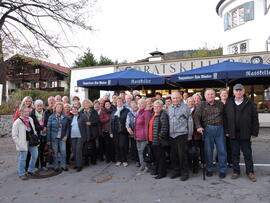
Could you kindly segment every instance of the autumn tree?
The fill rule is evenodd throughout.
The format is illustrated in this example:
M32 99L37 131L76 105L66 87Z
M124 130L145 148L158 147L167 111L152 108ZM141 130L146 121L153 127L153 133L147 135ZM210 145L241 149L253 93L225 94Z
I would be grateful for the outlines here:
M91 9L96 0L0 0L0 78L0 84L5 84L5 72L3 62L6 55L13 52L14 50L19 53L36 57L48 56L47 48L53 48L64 58L64 50L75 46L70 41L68 36L73 31L75 27L78 27L87 30L91 30L91 26L87 24L90 15L89 8ZM55 31L60 29L60 32Z

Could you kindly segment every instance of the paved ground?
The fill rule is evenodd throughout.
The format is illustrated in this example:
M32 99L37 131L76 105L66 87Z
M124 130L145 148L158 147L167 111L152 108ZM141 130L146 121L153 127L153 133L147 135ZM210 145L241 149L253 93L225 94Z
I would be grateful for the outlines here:
M244 175L238 180L230 180L231 170L228 171L228 175L225 179L221 180L216 175L204 181L202 179L202 174L194 175L186 182L182 182L178 179L173 180L166 178L156 181L150 174L140 175L136 173L137 168L132 164L126 168L122 167L117 167L111 164L100 163L96 166L91 166L78 173L72 169L57 176L44 179L33 179L26 181L21 181L16 174L16 167L17 159L14 146L9 138L0 138L0 203L5 202L15 202L19 203L36 202L40 203L57 202L79 202L102 203L120 203L124 202L135 203L167 203L190 202L243 202L247 203L262 202L270 203L270 166L259 167L255 167L257 179L257 183L251 183ZM270 164L270 129L263 129L260 134L260 138L253 142L253 151L255 163L264 164Z

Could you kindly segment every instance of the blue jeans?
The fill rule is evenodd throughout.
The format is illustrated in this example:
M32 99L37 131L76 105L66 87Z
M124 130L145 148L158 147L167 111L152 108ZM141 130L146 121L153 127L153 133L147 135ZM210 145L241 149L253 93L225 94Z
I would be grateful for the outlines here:
M147 165L144 161L143 155L143 151L146 145L147 145L147 141L136 141L137 148L138 152L139 159L141 167L143 168L147 167Z
M204 138L204 149L205 155L206 167L207 171L212 172L213 170L213 156L214 142L215 144L217 149L219 165L219 172L221 173L225 173L227 169L227 159L226 146L226 142L224 134L223 126L214 126L208 125L205 127Z
M60 148L61 160L61 166L62 168L66 168L66 142L61 140L61 139L56 138L58 139L54 139L56 140L52 142L52 149L54 153L54 159L53 163L54 169L58 168L58 153Z
M38 147L36 146L32 146L32 147L28 145L28 151L20 151L18 155L18 172L19 176L21 176L25 175L26 171L25 170L26 160L28 152L29 151L31 155L31 158L29 163L28 172L34 173L36 170L35 166L38 156Z

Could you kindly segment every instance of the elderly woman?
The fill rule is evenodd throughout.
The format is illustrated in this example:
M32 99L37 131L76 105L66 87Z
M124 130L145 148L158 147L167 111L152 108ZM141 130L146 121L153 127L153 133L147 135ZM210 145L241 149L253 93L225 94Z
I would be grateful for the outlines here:
M34 103L34 108L30 113L30 117L33 119L35 127L36 132L40 139L40 144L38 147L39 156L38 159L36 166L40 166L41 168L46 167L46 163L44 155L44 149L47 142L46 140L46 136L43 130L44 128L44 114L45 110L43 105L43 101L41 100L36 100Z
M194 99L195 105L196 106L202 101L202 97L201 94L197 93L196 93L192 95L193 99Z
M63 96L62 99L62 101L64 105L69 103L69 98L67 96Z
M126 127L126 121L129 110L126 108L124 106L123 98L119 96L117 99L117 110L116 110L111 114L110 127L110 137L112 137L114 141L115 150L116 156L116 166L120 166L123 162L123 166L127 167L128 165L127 161L128 145L129 145L128 138L128 133Z
M105 108L101 110L100 117L101 126L102 132L105 142L105 158L107 163L111 162L111 161L115 162L115 157L113 139L109 136L109 132L111 115L114 110L110 101L106 100L108 101L105 101Z
M154 103L154 112L149 122L149 133L148 138L150 142L152 142L153 153L154 157L154 163L153 172L150 174L156 175L154 179L160 179L166 176L166 158L165 153L166 149L164 149L168 146L169 130L169 117L167 113L163 108L163 102L160 100L156 100Z
M78 172L82 170L82 147L84 142L86 142L87 138L87 134L86 125L87 119L85 115L86 114L79 114L79 110L77 106L72 106L71 111L72 109L72 115L70 123L71 130L70 131L70 135L72 146L73 157L75 162L75 168L76 168Z
M28 150L31 154L31 157L29 165L28 172L29 174L33 174L36 170L35 166L38 155L38 151L37 146L30 146L28 140L29 142L29 133L31 133L37 136L33 120L30 116L29 118L29 113L31 110L30 108L26 106L22 106L19 111L20 116L19 117L13 124L12 131L12 138L14 141L16 145L16 149L18 152L18 172L20 179L25 180L29 179L26 175L25 168L27 154Z
M54 158L53 163L54 169L55 171L59 171L58 164L58 156L59 148L60 146L61 162L61 169L65 171L69 171L68 170L66 163L66 144L67 138L69 134L70 129L69 120L67 116L63 114L63 111L64 107L62 102L57 102L54 107L54 112L49 118L47 126L47 143L52 146L52 149L54 153Z
M96 140L99 134L99 132L98 125L100 121L99 116L96 110L94 110L92 101L88 100L90 99L85 99L82 104L83 108L81 111L81 113L85 115L87 119L86 125L87 135L87 142L85 142L83 148L84 148L84 152L85 164L87 167L89 164L89 158L91 158L91 164L95 165L97 159Z
M148 133L148 124L151 116L151 112L146 110L145 109L147 104L145 99L141 99L138 101L138 105L139 109L137 115L135 119L134 133L134 137L136 141L136 145L137 147L140 164L141 165L139 170L144 172L144 173L148 172L148 168L146 164L143 159L143 151L147 143Z
M144 108L152 113L153 111L153 99L151 98L147 98L146 101L147 105L146 103L146 108Z
M26 106L30 108L31 108L31 111L34 107L33 105L33 101L32 97L28 96L24 97L20 105L21 106L17 109L13 118L13 121L17 120L20 116L19 112L19 108L20 110L23 106Z
M193 152L188 154L188 158L189 168L193 170L191 171L195 174L197 174L199 169L199 157L200 159L201 161L203 156L200 157L201 152L202 154L202 136L195 130L193 131L192 140L189 140L188 149L189 147L189 152ZM191 112L193 119L196 107L194 97L189 97L187 100L187 105ZM195 122L194 124L194 130L195 128ZM192 149L192 148L196 150L195 151L193 150ZM198 154L195 153L198 152Z
M141 166L139 160L137 147L135 138L134 137L135 123L135 119L137 115L138 110L138 106L136 102L137 101L131 101L130 105L131 107L131 111L128 113L126 123L126 127L129 134L130 142L130 147L131 159L136 161L136 166L139 167Z
M70 163L71 149L71 143L70 136L68 136L66 143L66 162L69 166ZM71 105L67 103L64 103L64 110L63 114L67 116L69 120L69 122L72 116L71 109Z

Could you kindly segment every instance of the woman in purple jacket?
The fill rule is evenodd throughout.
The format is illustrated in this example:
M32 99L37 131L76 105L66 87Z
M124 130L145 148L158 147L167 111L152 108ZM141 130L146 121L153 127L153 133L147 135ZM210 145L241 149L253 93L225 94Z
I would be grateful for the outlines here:
M134 136L135 138L138 151L138 154L140 162L141 167L140 167L139 171L141 171L144 173L148 172L148 168L146 164L143 159L143 151L147 143L148 135L148 126L151 115L151 112L147 110L145 110L147 104L145 99L140 99L138 102L138 106L139 108L138 113L135 120L135 132Z

